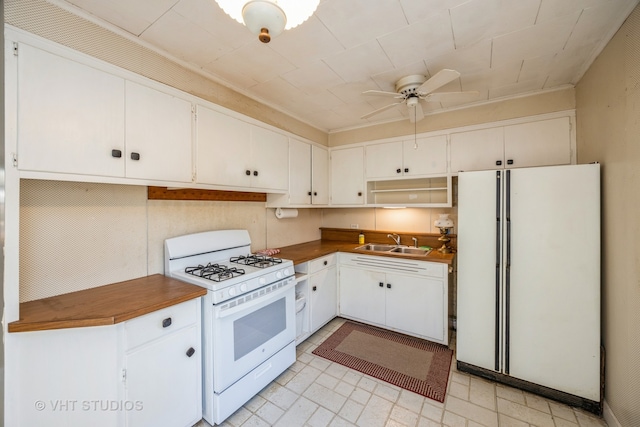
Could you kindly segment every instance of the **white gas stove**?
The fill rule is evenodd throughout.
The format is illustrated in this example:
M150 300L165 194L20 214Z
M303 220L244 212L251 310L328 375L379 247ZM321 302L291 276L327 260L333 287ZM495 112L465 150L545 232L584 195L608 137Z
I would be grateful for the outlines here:
M247 230L218 230L175 237L165 241L165 275L208 289L207 295L203 299L203 374L204 394L203 417L211 424L219 424L295 362L295 283L293 261L250 253L251 241Z

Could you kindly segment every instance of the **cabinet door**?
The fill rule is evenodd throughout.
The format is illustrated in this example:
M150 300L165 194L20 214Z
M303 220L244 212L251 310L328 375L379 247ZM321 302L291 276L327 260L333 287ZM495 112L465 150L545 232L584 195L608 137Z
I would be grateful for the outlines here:
M503 127L497 127L491 128L451 134L451 172L456 173L461 171L490 170L504 167L504 152Z
M182 182L192 182L192 111L190 102L139 84L126 81L126 177L133 178L163 180Z
M310 276L309 282L311 289L311 330L315 331L335 317L337 313L337 268L334 266L322 270Z
M335 150L331 151L331 201L333 205L364 204L364 161L363 154L364 152L362 147L351 147L353 148Z
M344 266L340 266L340 279L339 296L340 314L348 317L383 326L385 322L385 274L383 273L358 269Z
M447 137L443 135L434 137L422 138L415 140L407 140L403 142L403 172L405 176L417 176L435 174L447 174Z
M196 324L140 347L125 356L126 380L126 401L142 406L140 410L131 410L126 412L127 426L190 426L202 419L201 402L202 397L201 374L200 338ZM190 349L194 351L192 355Z
M403 147L402 142L392 142L388 143L375 144L366 146L365 153L365 167L367 179L377 179L403 176Z
M288 189L289 172L288 149L288 139L285 135L263 128L256 126L251 126L251 186L257 188L285 191Z
M329 155L328 150L317 146L312 146L312 204L317 205L327 205L329 202Z
M112 157L112 150L120 150L124 156L124 79L25 44L20 44L18 59L18 167L23 170L123 177L125 165L123 158Z
M250 124L205 107L198 104L196 108L196 166L197 182L202 183L229 186L249 187L251 183L250 153L251 131Z
M444 311L445 304L444 285L442 281L425 278L392 274L387 274L386 281L386 325L391 328L405 331L411 334L431 338L438 341L444 341L445 326Z
M311 145L294 139L290 139L289 144L289 171L290 175L289 182L289 195L291 204L300 205L306 205L311 204L311 182L312 170L310 161L312 153Z
M558 118L508 126L504 128L505 159L509 168L571 164L571 127L569 117Z

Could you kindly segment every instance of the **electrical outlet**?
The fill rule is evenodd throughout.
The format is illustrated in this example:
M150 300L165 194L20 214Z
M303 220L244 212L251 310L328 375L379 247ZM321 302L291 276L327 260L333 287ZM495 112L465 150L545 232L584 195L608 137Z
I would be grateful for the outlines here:
M351 224L350 227L352 229L358 229L359 227L359 225L357 224Z

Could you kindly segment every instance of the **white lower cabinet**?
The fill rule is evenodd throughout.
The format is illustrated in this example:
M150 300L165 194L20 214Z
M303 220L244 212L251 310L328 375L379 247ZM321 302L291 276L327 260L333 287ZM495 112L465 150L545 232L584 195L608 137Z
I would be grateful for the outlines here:
M13 333L10 338L21 356L12 365L21 381L15 393L16 415L8 425L87 426L122 427L191 426L202 420L202 406L200 297L114 325Z
M339 270L339 312L341 316L397 331L444 344L448 344L447 322L448 310L448 276L446 264L386 257L348 254L341 254Z
M305 307L297 314L296 319L299 324L296 342L299 343L337 316L338 295L337 274L337 254L331 254L295 265L295 269L297 278L296 293L302 296L306 302Z

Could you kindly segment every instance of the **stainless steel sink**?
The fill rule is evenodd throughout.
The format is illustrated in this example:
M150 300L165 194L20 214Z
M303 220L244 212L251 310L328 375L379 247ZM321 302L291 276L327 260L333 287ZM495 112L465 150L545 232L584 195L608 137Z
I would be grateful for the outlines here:
M361 250L374 252L387 253L397 254L416 255L428 255L431 251L430 249L428 250L412 247L401 246L382 244L377 244L371 243L356 247L356 250Z
M410 247L397 247L389 251L392 253L397 253L415 255L426 255L428 254L432 251L418 248Z
M381 252L387 252L392 250L393 249L397 248L397 247L393 245L381 244L367 244L358 247L355 249L359 250L363 250Z

